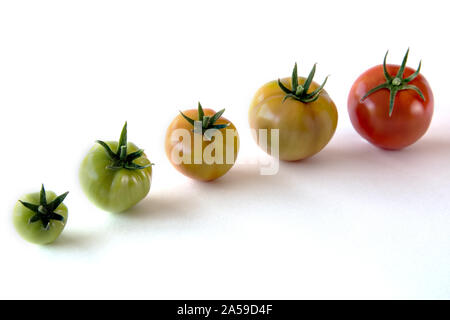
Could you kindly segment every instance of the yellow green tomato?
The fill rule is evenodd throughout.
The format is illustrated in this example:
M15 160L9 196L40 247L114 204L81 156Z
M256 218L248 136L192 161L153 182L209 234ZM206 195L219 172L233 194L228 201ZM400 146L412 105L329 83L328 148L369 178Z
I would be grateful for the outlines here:
M279 129L279 156L280 160L292 161L301 160L312 156L320 151L326 146L333 136L337 126L338 114L334 103L323 88L326 82L319 86L313 79L315 72L315 65L307 78L297 77L297 65L295 65L292 77L270 82L261 87L257 92L252 100L249 112L249 126L256 131L257 143L270 154L273 154L272 143L278 143L272 140L272 129ZM261 139L260 134L260 129L264 129L268 140ZM264 146L260 144L263 140Z
M41 191L22 196L15 206L13 212L13 223L18 233L26 240L32 243L44 245L54 242L60 235L65 227L68 217L68 209L63 203L68 193L67 192L59 196L50 191L46 192L43 185Z
M98 141L91 149L83 160L79 173L79 177L82 188L90 201L102 209L111 212L122 212L132 207L146 197L150 189L152 177L152 164L147 158L143 150L139 148L131 142L127 142L127 124L125 123L119 142L113 141L106 142Z

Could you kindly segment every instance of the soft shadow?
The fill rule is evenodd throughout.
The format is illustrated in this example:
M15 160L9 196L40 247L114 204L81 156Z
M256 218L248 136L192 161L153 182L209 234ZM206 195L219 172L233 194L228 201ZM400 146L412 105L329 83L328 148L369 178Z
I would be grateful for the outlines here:
M252 190L252 188L269 188L271 189L281 187L285 187L289 182L285 179L279 177L284 175L283 174L280 169L276 175L261 175L258 164L249 165L245 164L236 164L226 175L216 180L207 183L199 187L204 187L210 190L215 188L220 191L224 190L233 189L237 187Z
M445 137L439 138L433 137L435 138L425 138L413 145L404 149L405 153L414 155L416 153L420 153L423 155L427 155L431 157L435 157L448 156L450 155L450 139Z
M93 247L98 241L98 234L90 233L86 232L72 231L67 230L61 234L61 235L56 241L52 243L42 247L46 250L59 250L63 251L72 250L84 250Z
M172 193L167 192L165 193L160 192L152 194L132 208L123 213L114 214L115 217L127 219L135 219L168 220L176 218L183 218L187 216L191 207L195 207L195 201L187 195L175 191Z
M250 165L246 164L236 164L227 174L220 178L210 182L200 183L193 181L190 186L190 192L193 196L198 197L201 202L203 209L201 210L210 210L216 207L238 207L252 203L270 203L276 201L285 195L287 190L292 190L292 178L288 177L282 169L278 174L272 175L261 175L257 164ZM205 206L210 208L211 209L205 209Z
M388 163L400 164L404 165L429 162L429 164L436 163L445 163L450 157L450 140L442 138L425 138L410 146L400 150L387 150L376 147L361 139L358 141L352 138L350 142L331 145L327 147L318 154L302 161L292 162L284 162L282 167L289 168L297 166L311 168L320 168L327 170L331 168L336 169L350 169L365 168L370 169L385 165Z
M280 172L287 172L303 189L314 193L327 192L338 193L343 192L359 194L359 197L367 197L367 199L389 199L393 197L404 199L411 199L415 193L438 187L439 181L432 172L444 172L438 168L446 168L450 157L450 141L445 138L431 137L419 141L415 144L398 151L389 151L378 148L362 140L339 141L329 146L312 158L297 162L283 162L280 167ZM410 188L405 188L406 183Z

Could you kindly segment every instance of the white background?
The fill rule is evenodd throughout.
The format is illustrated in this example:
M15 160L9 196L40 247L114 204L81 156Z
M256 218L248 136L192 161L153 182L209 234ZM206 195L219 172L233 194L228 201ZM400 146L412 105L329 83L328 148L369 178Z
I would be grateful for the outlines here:
M0 298L380 298L450 298L450 132L448 10L445 1L154 1L14 1L0 2L0 91L1 135ZM340 118L335 137L320 154L304 162L281 164L279 175L260 177L257 165L248 163L261 156L248 131L247 110L254 92L267 81L290 75L294 62L299 62L299 71L303 76L318 61L316 82L331 74L326 89L337 104ZM411 147L398 152L386 152L373 147L359 137L350 124L346 107L347 92L358 75L373 65L381 63L386 50L390 49L389 63L400 63L407 48L412 48L408 65L415 68L423 58L423 71L435 93L435 114L427 136ZM225 176L214 183L199 183L182 176L168 163L163 148L165 129L179 110L195 107L199 99L205 107L226 108L225 116L237 125L241 138L240 162ZM125 119L129 124L129 139L143 148L155 164L153 185L148 198L126 214L114 215L101 211L89 203L79 187L77 173L81 159L96 139L117 139ZM11 223L11 211L20 194L37 191L43 181L48 189L60 193L68 190L69 222L64 234L51 246L39 247L24 242L15 232Z

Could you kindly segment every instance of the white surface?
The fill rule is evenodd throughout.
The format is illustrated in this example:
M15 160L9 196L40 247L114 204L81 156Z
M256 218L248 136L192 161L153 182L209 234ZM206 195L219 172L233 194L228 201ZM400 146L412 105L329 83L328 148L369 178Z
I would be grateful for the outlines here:
M450 216L449 212L450 160L449 43L445 32L449 30L448 9L445 1L376 2L350 1L157 1L15 1L0 2L0 100L2 149L1 153L0 298L450 298ZM277 176L260 176L256 165L247 164L259 153L248 132L247 109L253 94L264 82L290 74L295 60L299 62L299 72L304 75L318 61L317 82L332 74L326 88L338 107L340 117L336 135L326 149L314 158L300 163L283 163ZM392 50L388 61L399 64L407 47L411 47L409 65L415 68L422 57L423 72L433 87L436 102L434 120L426 136L413 146L399 152L384 152L363 141L351 127L346 108L347 93L358 74L381 62L386 49ZM240 163L219 181L207 184L189 180L170 167L162 148L166 126L179 110L194 107L199 99L205 107L227 108L225 116L236 124L241 136ZM95 208L83 195L78 184L77 169L84 154L96 139L117 139L124 121L129 121L129 139L143 148L155 164L151 195L128 214L112 215ZM38 190L41 182L56 192L72 191L65 202L70 208L70 221L62 237L53 245L41 248L20 240L10 222L12 207L20 194Z

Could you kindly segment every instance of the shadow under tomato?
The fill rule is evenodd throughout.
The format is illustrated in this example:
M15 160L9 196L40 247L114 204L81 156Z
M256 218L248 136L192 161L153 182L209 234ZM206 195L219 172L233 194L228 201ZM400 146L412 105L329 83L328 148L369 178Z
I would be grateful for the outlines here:
M55 242L41 247L46 250L59 250L63 251L72 250L85 250L94 247L98 243L100 235L99 232L95 234L91 232L84 232L65 230Z
M190 192L202 196L206 205L213 209L218 207L245 208L251 211L253 205L268 204L276 202L288 194L294 189L292 187L295 182L292 176L282 168L275 175L261 175L258 164L241 164L237 163L225 176L210 182L204 182L190 181ZM297 185L295 190L301 190L305 186Z
M425 138L421 140L415 144L404 149L399 151L404 151L408 156L409 154L413 155L416 153L420 153L424 156L428 156L432 158L437 158L446 156L450 155L450 138L446 137L442 137L438 138L434 137L433 138Z
M128 220L134 226L137 220L144 225L144 229L155 222L161 222L163 226L182 220L202 219L202 215L214 215L214 211L219 207L246 208L245 210L253 210L253 204L278 203L279 199L290 199L290 206L301 207L303 201L311 200L327 203L327 196L333 193L352 195L356 193L380 199L391 194L400 194L412 196L414 192L420 191L420 184L425 188L429 177L423 172L431 166L439 166L445 169L450 155L450 140L431 137L426 137L410 147L397 151L387 151L373 146L355 134L349 132L336 137L336 140L314 157L302 161L292 162L281 162L278 173L274 175L261 175L258 164L236 164L225 176L210 182L201 182L187 178L183 183L163 189L151 191L147 198L126 212L113 215L114 220ZM410 179L412 174L416 175L413 179L419 185L409 191L405 189L404 181Z
M450 155L450 138L447 138L447 134L439 136L435 133L433 137L427 135L415 143L405 148L398 150L389 150L376 147L354 133L346 132L335 137L333 141L320 152L314 156L304 160L292 162L282 162L284 168L298 167L304 167L309 168L320 167L325 170L332 169L349 168L356 169L363 168L369 170L373 169L373 166L383 165L389 162L394 162L401 161L406 165L409 163L413 164L417 162L429 161L436 162L445 162Z
M418 195L434 190L439 190L443 180L449 177L450 172L446 170L450 156L450 139L445 136L438 136L434 132L432 136L427 136L410 146L399 151L388 151L376 147L356 136L346 135L341 135L321 152L312 158L297 162L283 162L280 168L280 172L284 171L296 178L299 184L307 185L312 197L322 198L325 202L328 195L339 194L351 196L347 201L352 201L352 196L364 198L370 203L389 203L385 201L391 200L395 203L412 203L420 205ZM342 195L339 199L345 199Z
M191 208L195 207L195 203L193 199L179 190L174 190L174 192L162 191L152 193L150 190L148 197L139 203L137 205L122 213L114 214L114 217L129 219L139 219L160 220L181 218L185 218L189 213Z
M289 179L282 170L281 165L276 173L271 175L262 175L260 169L260 164L236 164L236 166L230 170L227 174L219 179L210 182L211 186L206 186L206 190L214 189L219 193L236 192L236 189L241 190L247 190L250 192L271 193L272 194L283 188L289 188L290 183Z

